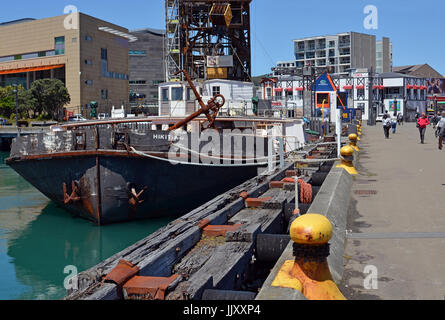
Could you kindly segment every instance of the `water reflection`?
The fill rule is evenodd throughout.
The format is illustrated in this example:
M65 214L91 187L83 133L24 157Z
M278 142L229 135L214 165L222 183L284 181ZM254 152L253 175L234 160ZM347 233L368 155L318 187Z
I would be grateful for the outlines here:
M63 286L64 278L68 275L63 273L65 266L70 265L76 266L80 272L89 268L145 237L168 223L172 219L165 219L141 221L98 227L85 220L74 217L49 200L10 169L3 164L3 159L6 155L0 153L0 299L61 299L65 293Z

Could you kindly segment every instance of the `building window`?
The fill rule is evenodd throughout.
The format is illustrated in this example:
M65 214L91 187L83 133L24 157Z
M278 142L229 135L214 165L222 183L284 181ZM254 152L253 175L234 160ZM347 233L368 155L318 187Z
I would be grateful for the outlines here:
M187 88L187 101L191 101L196 100L196 97L192 89L191 88Z
M73 38L72 39L72 43L77 43L77 37Z
M45 57L46 56L46 52L42 51L44 52L38 52L38 57Z
M89 42L92 42L92 37L91 37L87 35L86 34L84 39Z
M166 89L162 89L162 101L169 101L168 94L168 88L164 88Z
M88 65L92 65L92 61L90 60L85 60L85 64Z
M85 84L89 86L92 86L93 85L93 81L91 80L85 80Z
M174 87L176 88L172 88L172 101L179 101L183 100L183 88L181 87Z
M221 90L220 86L213 86L212 89L212 95L214 96L219 95L221 94Z
M56 37L55 40L55 54L57 55L61 55L65 54L65 37L63 36L61 37Z
M103 60L107 61L108 59L107 49L103 48L101 48L101 60Z
M22 59L22 55L15 55L14 58L14 60L21 60Z
M144 85L146 84L146 80L131 80L130 83L130 85Z
M108 99L108 91L107 89L103 89L102 91L101 89L101 98L104 100Z
M145 56L146 54L146 50L130 50L129 53L130 56Z
M268 98L272 96L272 88L266 88L266 97Z

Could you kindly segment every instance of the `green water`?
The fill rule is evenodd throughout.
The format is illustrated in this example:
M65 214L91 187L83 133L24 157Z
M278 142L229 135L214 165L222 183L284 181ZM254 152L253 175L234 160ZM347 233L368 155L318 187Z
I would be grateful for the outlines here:
M64 268L69 265L76 266L79 272L83 271L95 265L132 244L142 239L168 223L171 219L148 220L101 227L95 226L89 222L72 216L49 200L6 165L3 161L9 154L0 152L0 300L9 300L60 299L66 294L62 283L69 274L64 274Z

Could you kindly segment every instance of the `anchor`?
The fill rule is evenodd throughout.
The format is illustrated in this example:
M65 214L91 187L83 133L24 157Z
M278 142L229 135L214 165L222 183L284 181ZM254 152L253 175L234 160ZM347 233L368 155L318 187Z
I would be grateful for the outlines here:
M144 187L138 194L134 185L133 185L129 187L130 191L130 195L131 197L129 200L129 204L133 207L135 207L145 202L145 200L141 199L141 197L143 194L148 188L149 187Z
M225 104L225 98L223 95L219 94L216 95L208 101L207 106L203 101L201 96L198 92L189 75L184 69L179 71L174 74L177 75L184 72L185 77L197 100L201 107L198 111L192 114L185 119L180 121L169 129L170 132L183 127L196 118L203 114L206 116L209 123L206 129L214 128L215 121L218 115L220 110Z
M77 202L81 200L80 195L80 191L78 185L78 183L74 181L71 182L72 188L72 192L70 196L67 191L67 186L65 182L63 182L63 188L64 200L64 204L69 204L72 202Z

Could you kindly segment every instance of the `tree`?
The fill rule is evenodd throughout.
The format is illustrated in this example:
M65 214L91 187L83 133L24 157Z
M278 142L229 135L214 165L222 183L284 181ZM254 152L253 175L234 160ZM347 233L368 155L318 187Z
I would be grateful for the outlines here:
M13 95L13 88L10 86L4 88L0 87L0 116L7 117L5 118L10 118L11 115L14 111L15 101Z
M63 107L71 101L68 91L64 85L60 80L56 79L43 79L33 82L30 91L30 97L33 108L39 115L43 112L48 113L53 119L58 120Z

